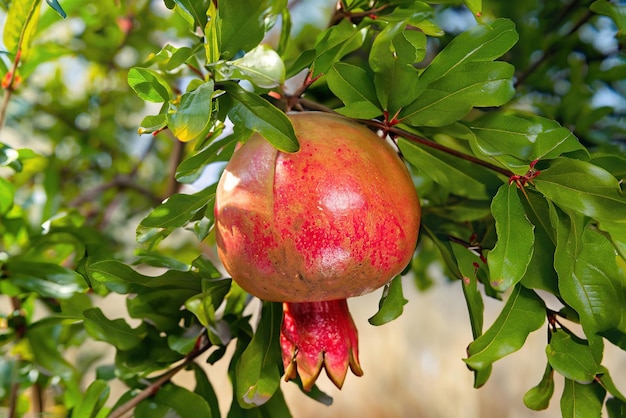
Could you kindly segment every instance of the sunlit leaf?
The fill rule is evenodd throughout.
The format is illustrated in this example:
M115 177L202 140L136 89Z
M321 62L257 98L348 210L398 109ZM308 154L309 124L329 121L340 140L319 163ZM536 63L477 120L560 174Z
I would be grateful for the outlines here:
M208 204L210 200L214 198L216 185L212 185L194 194L175 194L169 197L166 201L156 208L145 218L141 221L140 226L148 228L156 228L179 227L184 225L190 221L196 214L201 209Z
M316 57L313 63L314 76L326 74L335 63L339 61L344 56L360 47L364 40L365 32L357 30L358 29L345 18L338 24L327 29L318 40L315 45Z
M345 106L334 110L348 117L355 117L365 119L373 118L381 115L382 111L379 107L371 77L363 68L345 63L337 63L332 68L327 77L327 82L329 87L334 94L343 101Z
M240 124L251 130L260 134L268 141L277 148L282 151L289 152L295 152L300 148L291 122L286 115L267 101L259 96L245 90L236 84L229 83L224 85L224 88L233 101L232 107L229 116L234 124Z
M137 94L141 99L152 102L167 102L172 95L171 87L166 83L159 74L154 71L148 69L137 67L129 69L128 76L128 82L130 86Z
M19 47L23 58L28 55L30 46L35 35L40 14L40 2L35 0L15 0L10 2L5 22L3 37L4 48L12 54L16 54Z
M171 104L167 113L167 125L177 139L183 142L188 142L202 137L207 133L211 122L211 118L214 82L210 81L200 85L199 87L182 95L178 104Z
M237 60L226 62L220 67L215 67L224 79L246 79L259 88L267 89L276 87L282 84L285 79L285 66L280 56L273 49L266 45L259 45Z

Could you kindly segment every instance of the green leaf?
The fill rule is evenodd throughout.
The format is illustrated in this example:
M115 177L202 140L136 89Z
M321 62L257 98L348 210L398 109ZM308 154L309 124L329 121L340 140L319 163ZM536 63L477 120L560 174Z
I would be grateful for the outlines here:
M82 277L74 271L58 265L50 263L36 262L29 260L11 259L4 267L5 273L8 279L17 286L27 291L35 292L41 296L45 297L63 299L71 298L76 293L83 292L86 288L86 284Z
M237 137L234 135L230 135L214 142L202 150L194 154L179 164L176 173L176 180L182 183L189 183L193 182L199 178L208 164L220 161L228 161L232 155L237 144Z
M100 380L94 380L88 387L83 397L80 401L74 408L72 411L72 417L94 418L103 407L110 394L110 389L106 381Z
M67 15L57 0L46 0L46 3L54 10L63 18L67 18Z
M599 380L602 385L607 391L610 394L615 398L622 402L622 403L626 404L626 397L618 390L611 377L608 370L603 366L601 366L597 376Z
M181 308L187 300L196 294L194 290L173 288L175 289L169 289L145 290L133 297L127 299L126 303L129 315L134 318L145 320L151 323L157 330L169 332L179 328L181 319L185 316L184 312Z
M92 308L84 311L84 327L91 337L97 340L107 342L121 350L128 350L140 344L147 333L147 328L143 323L135 329L131 328L124 319L109 320L99 308Z
M505 19L497 19L489 25L477 25L456 37L435 57L420 77L419 84L425 86L440 78L444 77L467 62L478 62L491 61L503 55L517 42L519 36L512 21Z
M216 4L210 0L208 9L206 13L207 15L207 22L204 28L205 40L204 44L207 63L208 65L218 62L221 54L220 46L221 38L221 30L222 20L219 15Z
M565 379L565 383L560 402L562 418L576 418L601 417L601 411L604 398L606 393L602 386L595 381L590 384L582 384L569 379Z
M164 417L197 417L210 418L213 416L207 401L197 394L186 389L168 382L160 388L153 397L138 404L135 416L137 418L147 417L151 418ZM153 411L156 408L158 412Z
M231 109L229 115L234 124L240 124L253 131L258 133L274 146L281 151L288 152L295 152L300 148L291 122L286 115L267 101L256 94L248 92L235 83L224 83L224 89L233 100L233 104Z
M211 121L212 104L214 89L214 83L210 81L202 84L194 90L183 94L178 104L174 104L170 101L169 110L167 113L167 125L177 139L183 142L188 142L203 137L208 131Z
M285 66L281 58L273 49L266 45L259 45L244 55L243 57L233 61L229 61L215 68L219 74L225 79L246 79L256 86L263 89L270 89L282 85L285 80Z
M567 329L561 328L552 332L550 342L546 348L546 353L550 364L555 371L569 379L575 380L580 383L589 383L593 381L601 369L600 363L601 363L603 351L603 341L601 337L594 337L593 344L589 341L581 339Z
M359 30L351 23L347 19L343 19L338 24L333 26L321 33L315 45L316 57L313 63L313 76L327 74L332 66L341 60L342 57L360 48L364 41L365 35L365 30Z
M620 3L615 4L606 0L596 0L589 6L589 10L595 13L607 16L613 19L619 30L618 36L624 36L624 32L626 31L626 12L624 9L624 5Z
M402 138L398 138L398 145L404 157L421 173L431 178L451 193L473 199L490 199L492 195L491 187L501 184L500 180L492 173L477 167L471 163L440 151L411 142Z
M478 289L478 280L476 276L477 270L482 262L479 256L472 252L467 248L459 244L452 242L450 246L452 250L462 277L462 286L464 295L468 309L472 331L473 338L475 339L482 335L483 331L484 311L484 303L480 292Z
M214 388L208 378L206 370L195 362L191 362L191 367L193 370L196 384L195 387L194 392L206 400L211 410L212 416L219 417L220 413L218 401Z
M257 46L262 40L267 29L266 24L269 18L278 14L287 6L287 0L281 0L277 1L269 0L241 0L236 2L224 2L219 4L218 10L221 21L221 51L223 59L230 60L242 51L246 52Z
M487 259L489 268L491 284L496 290L503 291L514 285L522 279L532 258L534 246L534 227L527 218L522 205L517 187L506 184L503 184L494 198L491 207L496 227L497 241L495 247L488 254Z
M608 418L623 418L626 414L626 402L616 398L609 398L606 402L606 407L608 414Z
M167 118L165 114L159 114L157 115L151 115L145 116L140 125L137 132L141 135L144 134L151 134L159 131L163 129L167 126Z
M542 170L540 174L535 180L537 190L561 207L575 211L600 221L623 221L626 210L626 196L622 193L617 179L604 169L589 163L582 161L564 158L559 158L551 163L549 168Z
M259 325L250 343L236 363L236 394L239 405L243 408L251 408L265 404L269 400L279 387L282 362L280 350L278 345L280 328L282 317L282 307L281 303L264 302Z
M40 2L36 0L15 0L11 1L6 16L3 37L4 48L12 54L16 54L20 48L23 60L28 55L30 46L35 35L40 14Z
M523 398L524 405L530 409L538 411L547 409L554 392L554 371L548 362L542 378L536 386L527 391Z
M190 28L192 32L195 32L196 27L204 27L207 21L206 11L209 1L207 0L173 0L176 5L177 10L190 24Z
M379 107L374 86L372 82L371 75L367 73L365 69L350 64L342 63L336 63L333 66L326 79L329 87L334 94L344 103L344 106L335 110L345 116L366 119L374 118L381 115L382 111Z
M108 260L96 261L88 260L85 266L85 270L89 279L96 282L104 284L108 289L117 293L125 294L130 293L145 293L147 289L174 290L187 290L191 292L199 293L202 291L201 284L201 277L197 274L191 271L182 272L175 270L169 270L159 276L146 276L137 272L127 265L115 260Z
M368 319L369 323L376 326L379 326L389 322L399 317L403 311L403 306L409 301L404 298L402 288L402 276L397 276L389 283L385 285L382 296L379 302L379 309L375 315Z
M463 0L464 3L469 10L476 16L480 16L480 15L482 11L482 0Z
M62 356L62 352L58 349L61 342L61 337L66 330L64 326L58 318L48 317L28 326L24 339L29 344L35 364L41 372L54 376L58 376L65 380L69 381L75 373L73 366Z
M559 277L559 286L560 294L564 301L578 313L585 334L589 337L599 332L615 327L620 323L621 311L612 307L624 305L623 295L619 269L616 263L615 251L609 240L579 215L573 214L569 216L552 207L550 218L557 232L557 243L554 258L554 264Z
M140 226L147 228L161 228L180 227L186 225L189 221L195 217L199 210L203 208L214 198L215 194L216 185L212 185L194 194L189 195L185 194L174 194L156 208L145 218L141 221Z
M15 188L14 185L4 178L5 177L0 177L0 215L3 215L9 211L13 205Z
M455 95L448 92L438 90L428 89L419 95L417 99L401 111L400 116L400 120L405 123L415 126L440 127L451 124L461 119L471 111L472 105L458 98L454 97Z
M169 101L173 94L169 86L163 78L155 71L139 67L132 67L128 73L128 83L130 86L137 94L143 100L157 103Z
M481 370L491 366L496 361L520 349L523 345L529 333L536 330L544 324L546 319L546 313L545 306L541 298L533 291L525 288L518 284L511 293L504 307L491 327L481 336L472 342L468 348L469 357L464 360L468 366L474 370Z
M529 162L540 159L554 159L566 153L583 150L585 149L571 132L554 121L537 116L517 114L513 115L493 112L472 122L469 127L476 136L470 139L471 147L476 153L492 157L514 169L520 167L526 167ZM505 158L509 156L514 158Z

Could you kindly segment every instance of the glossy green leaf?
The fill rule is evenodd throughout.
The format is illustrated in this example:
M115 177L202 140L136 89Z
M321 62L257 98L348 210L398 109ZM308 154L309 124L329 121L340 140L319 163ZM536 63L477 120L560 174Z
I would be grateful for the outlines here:
M346 18L338 24L331 27L322 33L315 46L316 53L316 57L313 63L313 76L327 74L332 66L341 60L341 58L359 48L362 44L364 40L365 31L360 31L351 23Z
M280 329L280 325L282 318L282 307L281 303L264 302L259 325L250 343L236 363L236 394L239 405L243 408L250 408L262 405L269 401L279 387L282 363L280 349L278 345Z
M170 102L169 110L166 115L167 117L167 125L177 139L183 142L188 142L202 137L207 134L211 121L213 92L214 83L210 81L200 85L199 87L182 95L178 104L174 104Z
M167 102L173 95L170 87L160 75L153 70L137 67L132 67L128 73L128 82L130 86L142 100L159 103L162 102Z
M615 260L615 250L608 239L580 216L574 215L568 216L557 209L551 209L550 217L557 231L557 241L554 264L559 277L559 288L562 299L577 312L586 335L591 336L598 332L612 328L619 324L621 318L620 311L612 308L624 305L622 287L619 270Z
M72 410L72 417L76 417L95 418L104 405L110 394L110 388L106 382L102 380L94 380L88 387L83 397L77 406Z
M87 310L83 313L85 330L96 340L107 342L121 350L127 350L139 345L148 332L144 323L134 329L123 319L109 320L103 313L100 308L92 308Z
M604 169L583 161L563 158L556 160L535 179L536 189L561 207L578 212L600 221L623 221L626 210L626 197L621 191L617 179Z
M10 2L6 16L6 22L4 26L3 38L4 48L12 54L16 54L19 47L23 59L29 52L29 48L36 33L40 12L40 2L35 0L17 0Z
M216 185L212 185L194 194L174 194L156 208L145 218L141 221L140 226L147 228L158 228L179 227L188 223L196 214L200 210L210 202L214 198Z
M545 373L544 371L540 382L529 390L524 395L524 405L534 411L541 411L548 408L550 405L550 401L554 392L554 369L547 362Z
M431 178L451 193L477 200L491 198L493 188L502 183L493 173L478 168L470 162L462 160L440 151L422 146L399 137L398 145L404 157L423 174Z
M431 89L427 89L419 95L417 99L401 111L400 118L403 122L415 126L439 127L451 124L461 119L471 111L472 105L455 96L454 94L449 92Z
M408 301L403 297L402 282L402 276L397 276L389 283L384 287L382 296L379 302L379 309L376 314L369 318L368 321L371 325L379 326L389 322L399 317L403 311L403 307Z
M284 83L286 71L285 66L280 56L273 49L266 45L259 45L244 55L242 58L224 63L222 67L215 67L224 79L246 79L259 88L266 89L277 87Z
M368 74L365 69L346 63L338 63L333 66L326 79L329 87L336 96L343 101L344 106L335 110L345 116L366 119L374 118L381 115L382 111L379 107L375 89L371 78L371 74Z
M468 62L478 62L491 61L498 58L508 51L517 41L519 37L512 21L505 19L497 19L489 25L481 24L474 27L454 38L432 61L420 77L420 85L426 86L434 81L447 75L462 65Z
M522 279L532 258L534 247L534 227L527 218L522 205L517 187L512 185L504 184L500 188L493 200L491 207L496 227L496 232L498 239L494 248L488 254L487 258L492 286L499 291L503 291L514 285Z
M553 159L563 154L584 149L572 132L561 126L555 121L533 115L492 113L488 113L487 115L472 122L470 128L475 135L470 142L471 146L477 153L498 159L502 156L512 156L527 164L531 161L539 159Z
M561 410L561 416L564 418L574 418L601 417L601 411L603 402L606 392L596 381L589 384L582 384L569 379L565 379L565 383L560 402Z
M145 290L132 298L128 298L126 302L128 312L131 317L148 321L160 331L168 331L179 328L180 322L183 316L183 312L181 308L187 300L197 293L189 289L176 289Z
M552 332L550 342L546 348L546 353L550 364L555 371L569 379L575 380L580 383L588 383L592 382L600 371L603 349L602 337L594 337L593 344L576 336L569 330L562 328Z
M533 291L525 288L518 284L511 293L505 305L495 321L485 333L470 344L468 348L469 357L464 360L468 366L474 370L480 370L489 367L496 361L520 349L523 345L528 335L542 326L546 320L546 310L542 299Z
M221 20L221 53L223 59L230 60L242 51L245 52L249 51L258 45L261 41L266 31L266 20L269 16L279 14L282 9L286 8L287 4L286 0L275 1L269 0L242 0L235 2L225 2L220 4L218 9Z
M291 122L286 115L267 101L259 96L245 90L237 84L227 83L224 88L228 94L233 100L232 106L229 116L234 124L240 124L253 131L257 132L278 149L285 152L295 152L300 148Z
M149 134L154 133L163 129L167 126L167 116L164 114L157 115L149 115L145 117L140 124L138 130L138 134Z

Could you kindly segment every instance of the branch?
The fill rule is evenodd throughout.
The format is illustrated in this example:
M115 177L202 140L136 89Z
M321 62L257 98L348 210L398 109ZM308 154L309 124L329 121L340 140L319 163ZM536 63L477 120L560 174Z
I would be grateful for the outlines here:
M129 189L134 190L150 199L156 206L161 203L162 199L155 195L148 189L140 185L133 181L133 177L129 175L118 175L113 179L105 183L101 184L86 192L80 195L70 202L70 207L77 207L85 203L96 199L101 194L110 189L121 189L119 190Z
M207 338L206 344L199 346L186 356L180 364L166 372L166 373L141 391L138 395L121 405L110 414L107 418L119 418L136 407L140 402L154 395L163 385L169 381L179 372L185 368L194 361L198 357L209 349L213 345ZM202 335L199 339L202 339Z
M448 147L398 128L377 120L364 120L358 119L359 122L396 135L411 141L446 153L481 166L496 172L509 178L515 174L508 170L485 161L468 154L463 153L454 149ZM299 101L302 106L308 109L332 113L336 113L334 110L318 103L302 98Z

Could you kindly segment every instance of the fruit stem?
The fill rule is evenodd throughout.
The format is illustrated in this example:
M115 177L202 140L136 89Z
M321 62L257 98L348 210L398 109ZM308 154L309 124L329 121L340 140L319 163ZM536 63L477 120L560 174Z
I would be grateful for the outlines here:
M349 367L356 376L364 375L358 360L358 342L357 329L349 312L346 298L332 301L296 303L283 303L283 309L284 313L280 339L286 381L294 379L299 375L304 389L310 391L322 369L326 370L327 375L336 386L341 389Z

